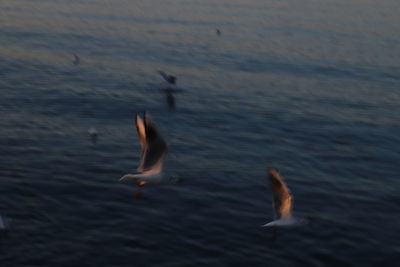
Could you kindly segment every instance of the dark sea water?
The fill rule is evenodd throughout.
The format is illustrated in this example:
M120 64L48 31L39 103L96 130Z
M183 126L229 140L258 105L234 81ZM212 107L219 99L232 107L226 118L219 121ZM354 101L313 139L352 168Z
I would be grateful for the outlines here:
M400 263L400 87L400 2L396 0L280 0L68 0L4 0L0 5L0 215L12 219L9 230L0 232L0 266L390 266ZM134 114L145 110L149 112L170 147L164 169L183 178L184 184L145 188L143 198L135 201L135 184L118 182L121 176L135 171L139 161L140 149L134 125ZM271 187L264 173L269 166L279 169L294 194L294 215L314 217L313 226L279 232L277 241L271 240L271 230L259 227L273 218L271 206ZM178 76L174 111L168 107L163 90L166 86L157 69ZM87 130L95 126L99 133L97 144L92 144ZM80 64L74 65L74 53L80 57Z

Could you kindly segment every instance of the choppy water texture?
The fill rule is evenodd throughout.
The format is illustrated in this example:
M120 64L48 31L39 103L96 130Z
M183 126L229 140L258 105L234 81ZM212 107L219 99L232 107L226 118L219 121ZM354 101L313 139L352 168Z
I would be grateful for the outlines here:
M384 266L393 266L400 261L399 201L400 79L400 3L396 0L321 1L317 0L223 0L219 1L165 0L130 1L120 0L55 1L8 0L0 2L0 215L11 219L9 231L0 232L0 266ZM142 201L134 200L134 184L118 182L119 177L137 168L140 150L134 126L134 113L148 110L170 146L165 169L186 179L183 185L145 188ZM296 216L314 216L314 226L280 232L277 241L271 241L271 231L259 227L272 219L270 184L264 173L269 166L280 169L294 195ZM165 85L157 70L177 75L177 90L174 94L175 111L168 107L163 89ZM87 131L95 126L99 133L97 144L93 145ZM80 57L80 64L74 64L74 53Z

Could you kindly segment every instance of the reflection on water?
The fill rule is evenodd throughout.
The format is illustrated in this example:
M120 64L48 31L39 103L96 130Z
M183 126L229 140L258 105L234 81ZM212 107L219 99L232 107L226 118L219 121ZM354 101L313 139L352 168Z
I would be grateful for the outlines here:
M0 237L0 266L72 266L82 264L92 266L124 266L251 265L352 266L394 265L399 259L398 182L399 105L399 3L395 0L335 1L250 0L194 1L190 0L152 1L105 0L43 1L14 0L0 3L0 152L0 215L12 219L12 229ZM140 156L133 116L145 110L150 111L169 144L169 154L165 162L169 169L185 179L183 186L148 187L140 205L134 200L131 186L117 182L125 170L134 171ZM276 242L271 242L271 232L259 226L272 219L270 189L264 173L268 167L277 167L290 178L290 187L296 194L295 217L317 216L315 226L280 232ZM168 75L177 75L183 92L166 88L156 70L165 70ZM102 130L100 139L93 145L88 141L88 128L93 125Z

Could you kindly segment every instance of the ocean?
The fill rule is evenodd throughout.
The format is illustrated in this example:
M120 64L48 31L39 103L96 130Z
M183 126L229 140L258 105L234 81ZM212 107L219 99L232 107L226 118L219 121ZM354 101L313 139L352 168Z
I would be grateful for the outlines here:
M310 0L203 0L69 0L8 0L0 2L0 216L9 219L9 229L0 232L0 266L261 266L395 266L400 260L400 179L400 120L400 3L396 0L328 0L324 1ZM140 147L134 123L135 115L147 111L169 145L164 170L182 178L183 184L144 187L142 200L135 200L135 184L118 181L123 174L136 172L140 156ZM273 219L271 186L266 174L267 168L279 168L293 195L295 216L314 218L311 226L278 231L278 238L273 241L271 230L260 227ZM177 76L176 88L170 96L165 94L166 83L159 74L159 70ZM94 145L87 132L92 126L98 130L98 139Z

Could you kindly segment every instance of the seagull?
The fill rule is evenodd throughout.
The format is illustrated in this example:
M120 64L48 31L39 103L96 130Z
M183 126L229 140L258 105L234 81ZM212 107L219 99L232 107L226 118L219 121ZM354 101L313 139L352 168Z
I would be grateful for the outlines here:
M76 55L74 53L75 60L74 58L73 64L76 65L80 64L80 58Z
M172 84L176 84L176 77L172 75L169 75L162 71L158 71L158 72L168 83Z
M8 221L7 219L0 216L0 230L6 230L8 227Z
M96 144L98 135L98 133L96 129L97 128L91 127L88 131L88 132L91 137L93 144Z
M218 29L216 29L216 33L218 36L221 35L221 31Z
M273 190L273 200L272 204L274 213L274 220L270 222L263 225L263 227L272 227L274 230L273 235L274 240L275 238L277 228L289 228L301 226L309 224L310 222L308 219L302 218L293 217L292 212L292 196L282 177L280 175L277 169L269 169L267 171Z
M180 178L166 176L162 171L163 163L167 150L167 144L157 130L153 122L149 118L145 112L143 118L143 119L136 113L135 124L141 147L141 156L139 166L137 169L138 174L126 174L119 179L122 180L132 180L136 182L136 189L137 187L135 198L140 200L142 193L142 189L144 185L149 184L155 185L180 182Z

